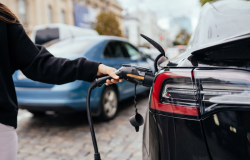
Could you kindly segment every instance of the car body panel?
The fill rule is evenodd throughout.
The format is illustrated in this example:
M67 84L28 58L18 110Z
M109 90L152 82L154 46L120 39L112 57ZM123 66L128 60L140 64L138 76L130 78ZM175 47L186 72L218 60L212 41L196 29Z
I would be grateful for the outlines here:
M146 121L149 125L149 131L144 130L144 142L146 145L149 141L148 148L145 144L145 149L149 150L149 156L147 157L144 150L144 159L148 158L153 160L158 159L170 160L174 159L178 160L185 159L189 160L194 159L210 159L209 154L207 150L206 143L204 139L203 129L199 117L195 116L182 115L174 111L174 106L182 104L183 105L188 104L196 106L197 104L196 100L195 95L189 95L190 101L186 99L179 98L172 101L167 101L161 98L162 93L164 90L160 90L156 87L160 86L169 85L169 83L171 87L178 87L184 84L186 86L191 90L196 89L194 83L192 79L192 74L193 68L167 68L169 69L162 70L159 74L159 76L156 76L153 88L151 89L150 100L150 106L154 106L149 108L149 117ZM169 77L174 77L174 81L166 79L160 83L161 75L165 73L172 75ZM159 103L165 103L169 106L159 105L157 106L155 103L155 98L158 99ZM158 93L155 92L160 92L160 97L151 96ZM172 105L173 109L168 108L171 107L166 103L170 103ZM167 107L167 110L161 109L161 107ZM155 143L156 139L158 141L157 148ZM157 125L152 129L152 124ZM146 136L149 136L148 141ZM201 150L198 153L197 150Z
M160 143L159 145L160 147L161 159L168 160L175 159L176 155L176 140L175 131L174 118L171 116L162 115L156 114L157 120L159 138L158 138Z
M250 144L249 143L249 120L250 107L249 96L250 72L247 67L245 70L234 67L223 68L207 67L197 68L199 67L193 69L194 77L193 81L199 94L199 99L197 102L200 112L200 118L196 120L188 118L178 118L178 115L173 114L174 120L174 130L175 142L167 140L170 130L166 133L163 132L169 122L169 117L172 117L171 114L150 109L154 114L157 132L158 135L154 134L149 134L149 139L158 139L159 148L163 147L164 154L160 153L162 159L169 159L168 155L173 155L173 151L169 151L169 145L174 145L176 155L173 159L249 159ZM175 73L174 71L187 70L189 68L178 68L180 67L164 69ZM153 158L157 157L157 151L153 150L156 153L148 152L153 155L156 154ZM149 131L152 123L154 122L149 122ZM164 70L163 70L158 74L163 74ZM149 144L149 148L151 148L152 144ZM161 137L159 133L163 133ZM144 137L144 143L146 142Z
M149 160L161 159L161 155L160 151L161 153L160 147L159 134L158 125L156 119L155 114L149 111L149 122L148 122L150 127L149 132L149 146L148 150L149 154L150 155L146 156L144 154L144 158L145 157Z
M249 139L250 133L250 129L249 125L250 119L250 110L245 110L239 111L234 110L230 111L218 112L208 117L203 120L205 134L206 136L207 142L211 155L213 159L224 159L241 160L250 159L250 143Z
M193 120L176 118L174 120L175 127L176 145L176 160L192 160L197 159L208 160L210 159L208 150L207 149L205 140L203 135L201 123L199 120Z
M240 40L250 36L249 31L250 31L249 27L250 6L250 2L240 1L218 1L211 3L206 3L202 8L197 26L195 31L191 38L188 48L194 54L198 53L204 49L214 47L218 45L225 44L234 41Z
M250 143L249 138L250 134L250 124L249 126L250 118L250 102L249 98L250 94L250 72L246 70L225 68L224 69L212 68L199 68L194 71L194 76L199 86L200 90L200 104L202 121L203 121L204 130L211 155L213 159L250 159Z
M62 85L56 85L52 88L45 89L39 88L32 88L16 87L16 91L19 105L24 106L28 105L29 106L33 106L31 105L37 106L33 108L36 109L38 105L39 106L43 107L44 106L51 106L51 110L54 110L54 106L67 106L72 108L76 110L85 110L86 108L86 97L87 91L85 90L89 85L90 84L86 82L77 81L69 83ZM92 101L91 106L93 109L97 109L99 105L100 97L104 87L102 88L98 88L94 90L93 89L91 100ZM22 108L24 107L19 107Z
M144 130L144 135L143 160L180 160L184 159L187 160L200 159L209 160L210 158L206 145L203 134L200 120L192 120L179 118L175 118L171 116L163 115L154 113L149 110L149 117L147 117L149 128L148 131ZM146 147L146 143L148 143L148 148ZM145 138L148 136L148 139Z

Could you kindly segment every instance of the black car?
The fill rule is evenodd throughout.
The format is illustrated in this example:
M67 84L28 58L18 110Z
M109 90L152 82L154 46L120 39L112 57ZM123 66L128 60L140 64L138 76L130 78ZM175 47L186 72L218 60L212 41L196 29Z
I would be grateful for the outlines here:
M250 2L244 1L215 1L217 2L205 4L201 11L199 22L196 30L193 35L187 48L186 52L173 59L164 62L160 64L160 70L156 73L156 77L150 94L149 109L146 116L146 122L144 126L143 141L143 160L232 160L236 159L241 160L245 160L250 159Z

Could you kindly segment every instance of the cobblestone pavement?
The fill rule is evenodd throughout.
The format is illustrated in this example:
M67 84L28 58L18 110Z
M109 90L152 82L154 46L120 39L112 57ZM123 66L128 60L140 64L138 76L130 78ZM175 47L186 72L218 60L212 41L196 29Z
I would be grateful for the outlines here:
M45 116L35 117L25 110L20 110L18 117L18 126L17 130L19 141L18 160L89 160L93 160L93 152L94 154L86 113L67 115L46 114ZM134 114L133 99L129 99L119 104L119 111L117 116L115 119L108 122L103 122L95 118L94 123L99 149L103 160L142 160L142 133L143 127L140 127L140 131L136 133L134 128L129 123L129 117ZM137 100L138 102L137 106L141 114L145 115L148 105L148 95L145 93L138 96Z

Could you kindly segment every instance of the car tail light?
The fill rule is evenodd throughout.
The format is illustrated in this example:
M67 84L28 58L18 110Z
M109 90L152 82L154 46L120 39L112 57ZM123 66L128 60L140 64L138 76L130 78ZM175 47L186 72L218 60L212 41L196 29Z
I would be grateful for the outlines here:
M250 75L249 71L229 69L195 69L194 71L196 80L200 91L199 92L200 95L201 113L202 116L208 114L218 111L233 109L239 110L245 108L249 108L250 102Z
M159 75L156 79L153 90L152 95L151 102L151 106L149 106L157 112L163 112L177 115L182 116L180 115L193 116L197 116L199 115L198 110L197 103L196 105L197 99L197 94L196 87L194 87L193 82L192 70L190 69L185 70L187 71L179 71L165 72Z

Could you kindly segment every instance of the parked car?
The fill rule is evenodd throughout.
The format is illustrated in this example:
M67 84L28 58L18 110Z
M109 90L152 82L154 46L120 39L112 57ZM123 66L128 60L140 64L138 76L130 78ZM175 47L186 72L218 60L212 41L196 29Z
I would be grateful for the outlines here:
M148 56L153 60L161 53L155 48L148 49L148 48L141 47L140 46L139 51L142 53ZM172 48L168 48L164 51L166 52L166 57L167 55L168 59L172 59L177 56L184 52L180 52L184 50L182 49L177 48L179 47L170 47Z
M175 57L176 57L181 54L180 50L178 48L174 47L172 48L167 48L166 51L166 55L169 59L170 60L174 58Z
M186 51L182 54L169 61L162 62L161 68L156 74L155 82L151 90L149 104L149 109L146 116L143 135L143 160L234 160L245 160L250 159L250 26L250 2L242 1L215 1L217 2L207 3L203 6L197 28L192 37Z
M56 23L52 24L48 24L40 25L35 26L33 30L32 29L31 39L34 43L42 45L45 43L52 41L53 42L52 40L57 41L73 37L84 36L94 36L98 35L98 32L92 29L78 27L64 24Z
M139 51L147 57L149 57L153 62L154 60L159 54L160 53L157 49L153 48L147 49L149 48L143 47L139 47L139 49L138 47Z
M17 71L13 76L14 84L15 84L19 108L26 109L32 113L37 114L41 114L47 111L65 112L76 111L82 111L86 109L86 94L90 83L79 80L62 85L47 84L31 80L26 78L21 71ZM107 36L87 36L83 37L78 37L62 40L46 48L55 56L71 59L82 57L86 57L87 59L100 62L104 64L118 69L124 64L140 65L146 67L151 67L141 55L138 50L125 39L117 37ZM91 102L91 107L94 113L101 116L105 119L111 119L115 117L118 107L118 102L134 95L134 85L133 85L125 81L124 82L105 87L97 88L92 91ZM138 94L147 90L147 87L137 86Z

